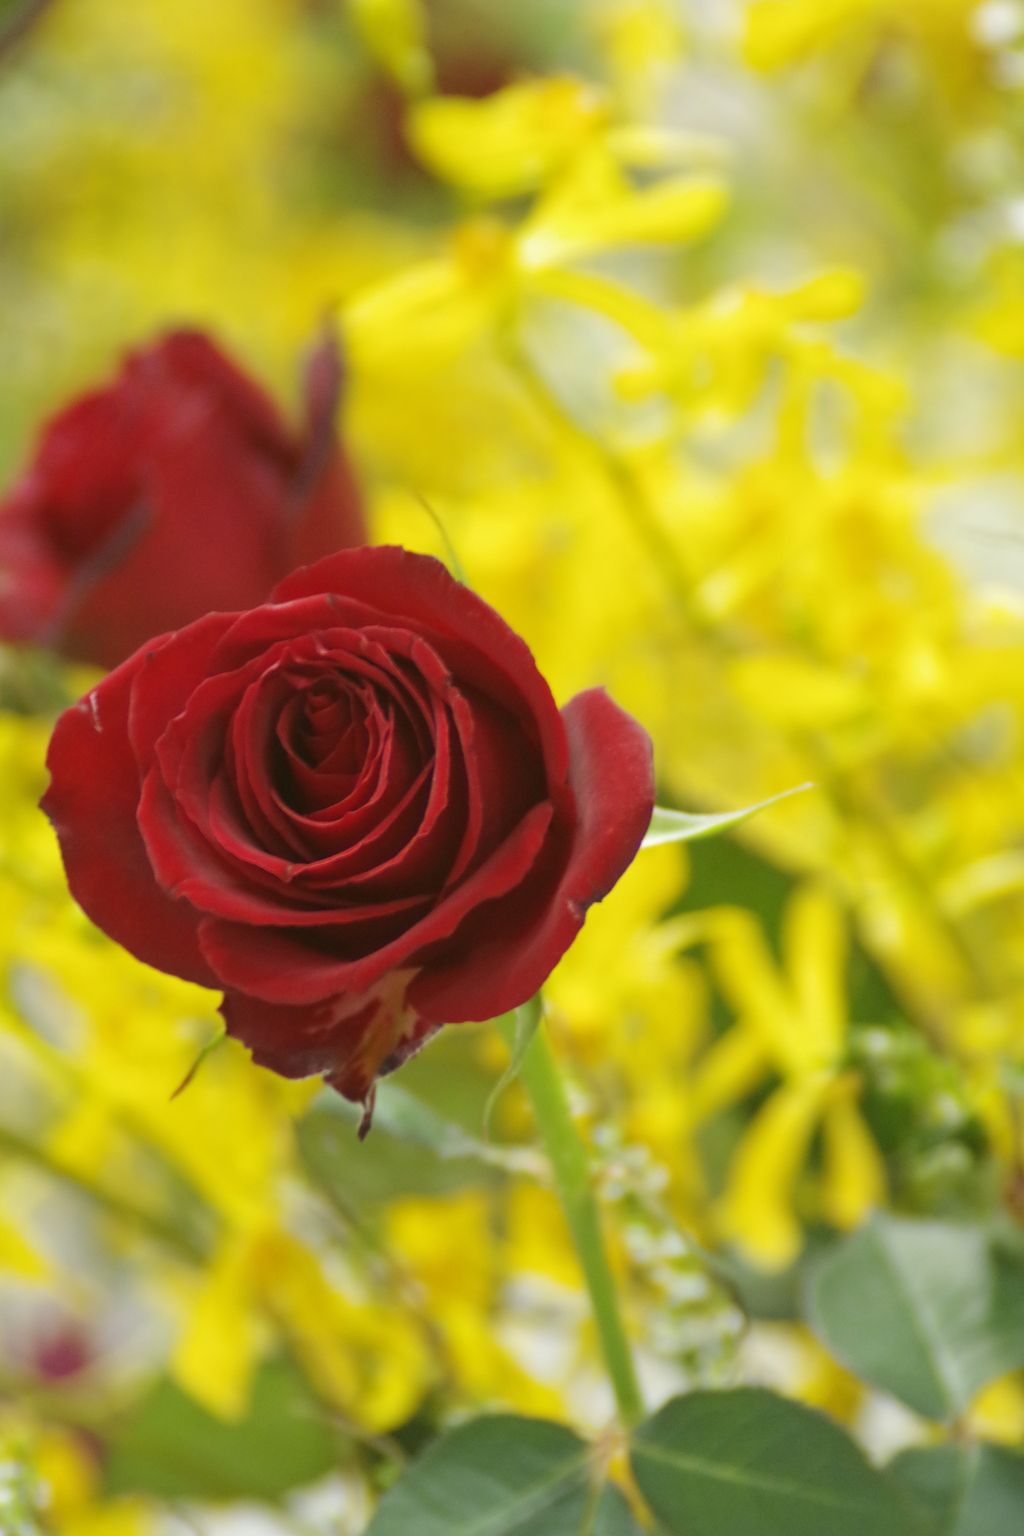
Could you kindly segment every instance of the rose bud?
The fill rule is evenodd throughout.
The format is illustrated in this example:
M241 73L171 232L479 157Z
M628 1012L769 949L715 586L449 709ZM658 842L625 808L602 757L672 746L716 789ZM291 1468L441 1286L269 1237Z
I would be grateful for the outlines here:
M263 601L277 581L301 564L366 541L359 492L336 437L335 419L342 378L336 342L328 336L310 357L305 386L306 423L301 436L290 431L272 399L199 332L181 330L131 354L113 384L77 398L44 426L33 462L0 506L0 637L54 646L68 657L114 667L152 636L183 626L211 611L243 609Z
M531 999L578 932L589 906L604 897L630 863L650 822L654 796L651 743L644 729L598 688L579 694L560 712L525 643L482 601L434 559L390 546L341 552L284 579L266 604L243 614L213 614L146 645L59 718L47 758L53 779L42 803L57 832L72 893L95 923L145 963L225 993L222 1008L229 1032L248 1046L257 1062L291 1078L323 1073L345 1096L370 1105L375 1077L396 1067L444 1023L489 1019Z

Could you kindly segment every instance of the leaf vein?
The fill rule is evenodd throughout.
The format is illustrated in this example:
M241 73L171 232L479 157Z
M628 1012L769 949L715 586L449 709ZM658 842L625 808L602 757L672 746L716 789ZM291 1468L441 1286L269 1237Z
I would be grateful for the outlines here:
M763 1493L782 1495L834 1510L864 1509L878 1511L878 1500L873 1498L842 1498L823 1488L813 1488L790 1479L761 1474L752 1475L733 1465L708 1460L645 1442L634 1446L634 1456L660 1462L677 1470L720 1482L733 1484Z

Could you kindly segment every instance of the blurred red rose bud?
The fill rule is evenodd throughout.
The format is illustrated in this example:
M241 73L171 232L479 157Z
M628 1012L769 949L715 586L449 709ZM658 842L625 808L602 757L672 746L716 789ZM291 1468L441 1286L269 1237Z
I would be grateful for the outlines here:
M55 1325L35 1342L31 1362L34 1374L46 1382L61 1382L80 1374L92 1363L94 1355L92 1344L85 1330L81 1325L66 1320Z
M51 645L70 658L114 667L153 636L182 627L212 611L238 611L259 604L287 573L339 549L361 545L366 538L359 492L336 435L335 419L343 375L336 341L329 335L314 350L307 367L304 430L291 432L271 398L201 333L181 329L130 355L112 385L77 398L44 427L32 464L0 505L0 637Z

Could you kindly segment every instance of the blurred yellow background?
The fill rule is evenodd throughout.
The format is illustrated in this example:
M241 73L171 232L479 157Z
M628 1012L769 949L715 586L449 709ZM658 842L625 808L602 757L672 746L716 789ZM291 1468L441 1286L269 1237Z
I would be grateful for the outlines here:
M550 981L551 1033L596 1154L603 1203L651 1404L688 1383L761 1380L835 1412L879 1452L938 1433L906 1412L896 1423L792 1318L801 1256L877 1208L968 1219L1024 1215L1024 140L1024 7L1007 0L530 0L512 8L487 0L54 0L17 36L18 4L0 12L0 469L11 479L47 412L113 371L124 349L180 321L205 327L294 412L301 355L325 317L337 317L348 369L343 431L367 489L375 537L446 556L439 518L475 586L529 641L558 698L603 683L653 734L662 805L729 810L810 780L817 788L762 813L736 839L643 853ZM170 1097L215 1029L216 997L147 970L94 931L67 895L54 840L36 808L50 723L21 653L0 655L0 1476L25 1525L72 1536L211 1530L237 1499L271 1530L359 1532L378 1489L441 1422L496 1404L598 1428L610 1412L578 1275L518 1087L502 1096L493 1143L482 1143L482 1107L507 1058L497 1035L472 1025L450 1030L395 1081L434 1115L414 1150L382 1120L362 1149L340 1104L256 1069L234 1042L217 1047L179 1098ZM1024 1384L1007 1376L975 1404L977 1432L1008 1444L1024 1440ZM461 1127L478 1151L449 1161L429 1151L438 1116ZM753 1323L699 1254L707 1247L734 1256Z

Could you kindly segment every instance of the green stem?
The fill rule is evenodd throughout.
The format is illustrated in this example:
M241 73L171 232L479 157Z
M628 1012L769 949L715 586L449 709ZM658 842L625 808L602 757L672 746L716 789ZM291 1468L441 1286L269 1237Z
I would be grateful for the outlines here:
M520 1074L551 1164L556 1188L588 1289L603 1354L623 1424L631 1426L643 1418L644 1408L631 1351L623 1323L614 1280L603 1241L587 1151L573 1121L564 1085L541 1026L536 1032L521 1062Z

